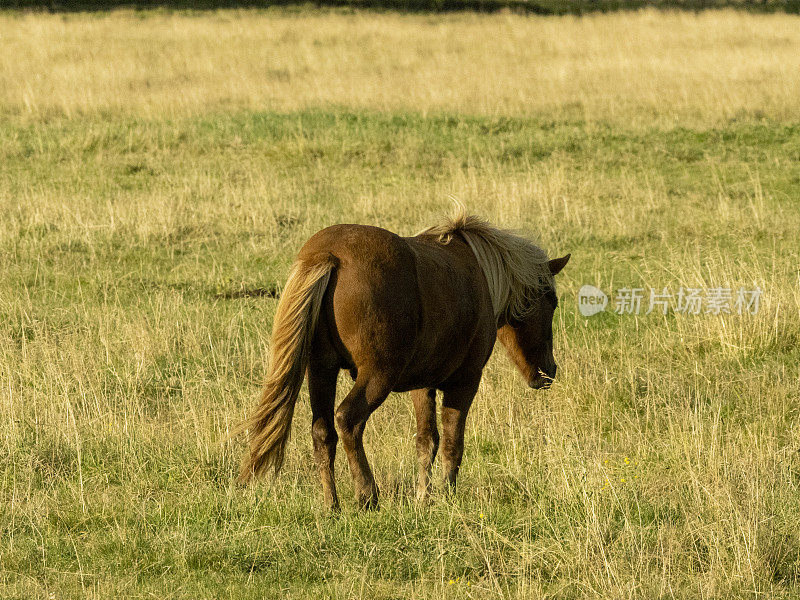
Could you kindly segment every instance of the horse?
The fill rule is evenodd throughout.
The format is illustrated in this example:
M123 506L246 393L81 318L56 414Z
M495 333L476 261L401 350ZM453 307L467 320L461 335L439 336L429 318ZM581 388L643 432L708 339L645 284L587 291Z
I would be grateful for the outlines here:
M463 455L465 423L485 366L498 338L531 388L548 388L558 368L553 356L552 319L558 303L554 278L565 266L571 255L551 260L541 248L512 231L500 229L460 208L451 218L410 238L373 226L344 224L327 227L313 235L300 250L278 303L271 337L269 369L260 402L240 429L249 433L249 450L243 459L238 481L245 483L271 469L277 474L283 464L295 403L306 377L311 404L313 452L322 483L325 504L334 511L339 509L333 466L340 435L346 453L358 503L363 508L377 508L379 491L362 445L366 421L391 392L411 392L416 417L417 497L424 501L431 492L431 468L439 447L436 408L437 391L441 391L442 459L447 489L454 490ZM342 369L349 371L354 383L344 400L335 408L337 378Z

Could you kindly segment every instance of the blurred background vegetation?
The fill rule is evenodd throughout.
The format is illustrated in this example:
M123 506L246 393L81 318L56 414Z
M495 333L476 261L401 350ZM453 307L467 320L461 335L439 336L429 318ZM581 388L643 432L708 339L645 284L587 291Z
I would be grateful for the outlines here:
M58 12L89 11L102 11L120 8L147 9L159 8L181 10L210 10L230 8L261 8L296 5L383 9L413 12L429 12L467 11L490 12L506 10L524 14L563 15L638 9L650 7L662 9L695 11L713 8L735 8L755 12L783 12L800 15L800 0L317 0L313 3L299 0L1 0L0 7Z

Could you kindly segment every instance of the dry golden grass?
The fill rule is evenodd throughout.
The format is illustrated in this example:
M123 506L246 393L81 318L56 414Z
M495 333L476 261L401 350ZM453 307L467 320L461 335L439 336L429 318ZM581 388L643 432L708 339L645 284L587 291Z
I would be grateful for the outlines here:
M291 110L334 105L382 110L447 111L497 115L566 114L588 119L711 121L749 115L787 118L800 113L800 17L784 15L754 15L725 11L696 14L647 11L576 18L452 15L438 17L371 13L339 14L260 12L241 11L195 16L180 14L141 15L121 12L97 18L51 15L0 16L0 104L4 109L35 116L52 112L70 114L107 110L160 115L228 108Z

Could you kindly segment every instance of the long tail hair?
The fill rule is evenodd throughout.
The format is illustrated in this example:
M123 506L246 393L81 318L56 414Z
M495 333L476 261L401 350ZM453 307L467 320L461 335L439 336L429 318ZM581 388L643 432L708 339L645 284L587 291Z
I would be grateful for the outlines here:
M270 349L269 371L260 401L253 413L241 426L240 431L248 431L250 440L250 449L243 459L238 481L245 483L272 467L276 474L282 466L296 401L301 389L309 358L310 344L319 314L323 296L336 263L332 255L328 259L309 264L299 261L295 263L281 296L274 321Z

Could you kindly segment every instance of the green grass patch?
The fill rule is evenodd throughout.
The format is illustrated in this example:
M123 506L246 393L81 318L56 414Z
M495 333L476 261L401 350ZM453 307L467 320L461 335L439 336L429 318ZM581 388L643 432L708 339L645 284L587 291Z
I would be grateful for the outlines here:
M2 399L0 482L0 595L7 597L317 597L657 597L669 588L677 597L797 596L800 579L797 430L798 346L797 232L800 227L800 126L750 118L707 129L620 126L598 122L340 110L253 112L150 119L96 115L42 119L8 118L0 131L0 375ZM233 484L243 443L227 437L257 398L276 295L298 248L316 230L337 222L368 222L410 235L441 218L451 193L494 222L533 233L552 254L574 253L561 279L555 331L559 381L548 393L530 393L502 355L492 358L468 426L467 452L456 497L437 492L427 507L414 503L413 416L406 395L393 395L368 425L367 444L384 498L380 512L358 513L342 456L336 466L344 513L335 517L324 512L312 459L307 398L300 398L285 472L274 482L241 489ZM577 313L576 292L586 282L600 287L754 285L764 288L764 303L758 315L599 315L586 320Z

